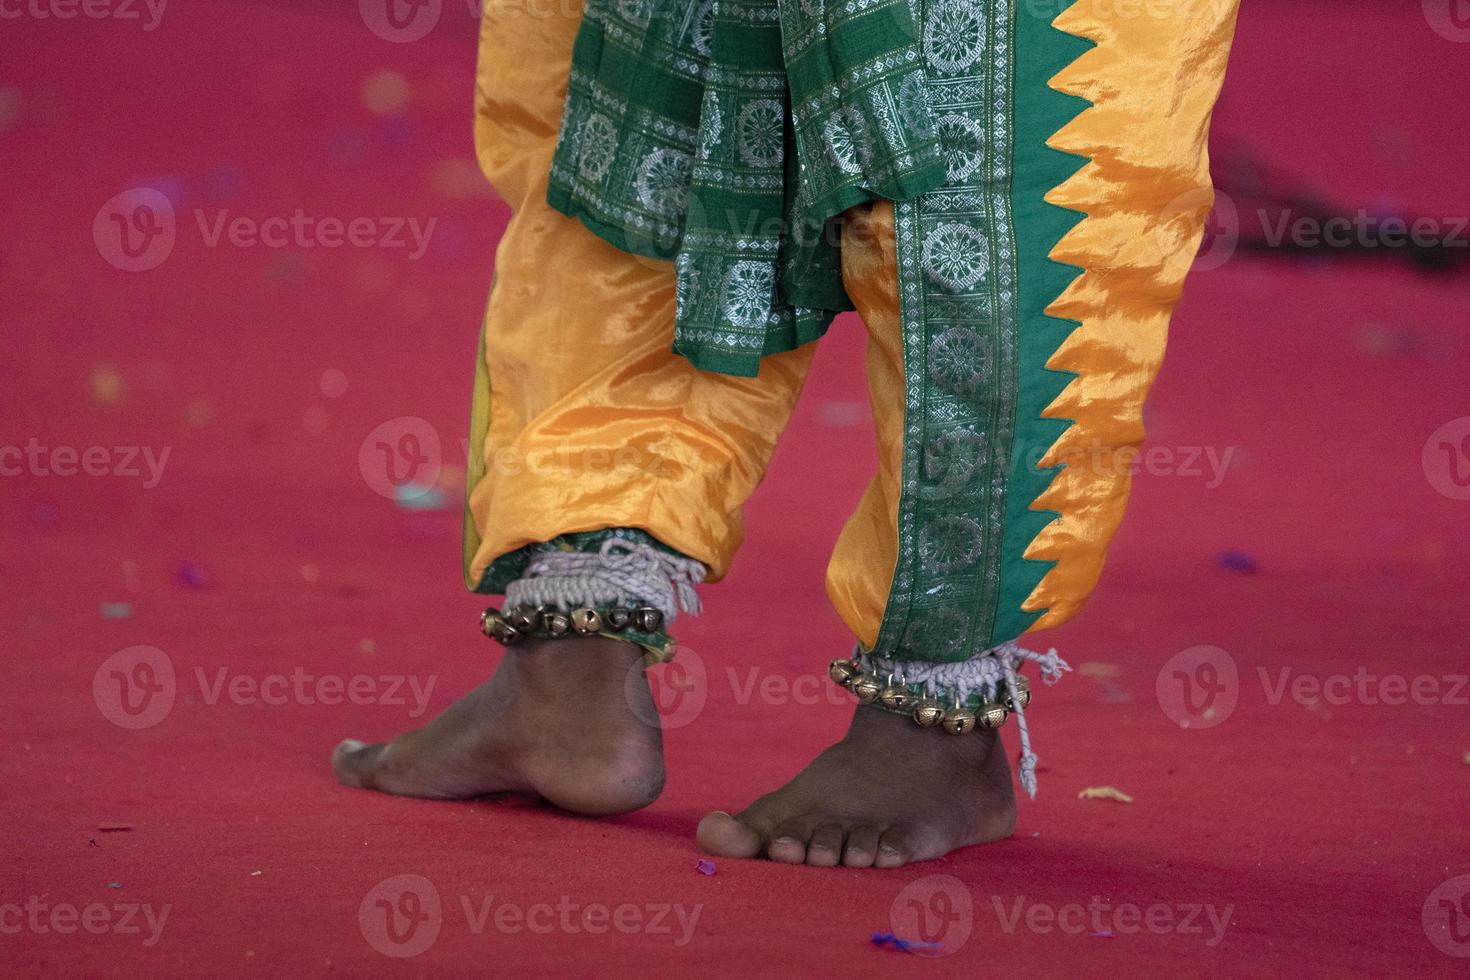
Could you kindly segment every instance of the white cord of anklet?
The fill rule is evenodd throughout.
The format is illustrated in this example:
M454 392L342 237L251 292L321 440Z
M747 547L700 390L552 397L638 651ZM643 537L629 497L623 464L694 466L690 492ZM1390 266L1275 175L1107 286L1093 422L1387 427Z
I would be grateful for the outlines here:
M1053 649L1044 654L1025 649L1011 640L968 660L956 662L897 660L872 656L859 651L856 658L862 670L885 678L891 677L900 684L918 686L928 695L956 696L963 701L978 693L985 700L996 700L1000 682L1004 681L1008 690L1017 690L1017 666L1025 661L1037 664L1041 679L1048 686L1056 683L1072 667ZM1039 760L1032 748L1024 706L1017 700L1014 707L1021 750L1018 765L1018 778L1027 794L1034 799L1037 791L1036 768Z
M682 611L697 615L702 608L695 588L708 572L703 562L665 552L646 543L610 537L596 553L554 550L534 553L523 576L506 586L507 605L547 605L565 609L614 603L651 605L663 614L665 627Z

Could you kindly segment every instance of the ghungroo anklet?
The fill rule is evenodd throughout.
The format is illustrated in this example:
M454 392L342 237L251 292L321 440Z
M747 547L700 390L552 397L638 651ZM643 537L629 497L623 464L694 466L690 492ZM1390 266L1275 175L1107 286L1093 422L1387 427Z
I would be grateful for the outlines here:
M1015 709L1016 701L1023 708L1031 701L1031 688L1025 677L1016 675L1014 692L1004 680L998 690L1002 700L992 701L981 698L963 698L956 691L947 703L916 684L897 682L892 672L885 678L873 673L865 673L857 660L838 659L831 662L828 674L834 682L851 690L859 702L872 705L891 712L910 716L919 727L929 728L940 726L950 734L963 735L977 728L992 730L1000 728Z
M1032 752L1025 710L1031 700L1031 685L1018 671L1023 662L1036 663L1045 684L1053 684L1071 667L1052 650L1045 654L1029 651L1010 641L962 662L894 661L857 650L852 659L833 660L828 671L832 680L851 691L861 703L911 717L917 726L926 728L941 727L950 734L962 735L978 729L993 730L1000 728L1011 714L1016 714L1021 751L1017 775L1028 794L1035 797L1037 756Z
M603 636L635 643L643 647L659 662L671 659L674 646L673 639L663 632L664 613L653 606L587 606L566 610L551 606L522 604L508 607L503 611L490 606L481 613L481 632L487 637L508 647L530 639L562 639L593 636Z

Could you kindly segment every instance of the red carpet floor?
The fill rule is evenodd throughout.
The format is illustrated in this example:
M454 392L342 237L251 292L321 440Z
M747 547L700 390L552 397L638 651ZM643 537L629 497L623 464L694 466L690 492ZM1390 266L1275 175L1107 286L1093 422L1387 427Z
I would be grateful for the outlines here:
M787 777L840 732L847 709L819 678L848 641L821 594L825 555L872 465L856 329L837 329L750 516L747 550L682 637L694 653L658 682L668 710L669 789L644 813L594 822L527 805L421 803L338 788L326 762L339 737L390 737L485 677L495 653L472 632L479 605L458 583L458 508L474 339L504 212L475 174L468 129L475 26L463 3L445 2L437 31L409 44L375 37L350 5L218 2L168 5L158 23L84 17L7 19L0 75L0 447L36 447L0 479L0 645L11 676L0 691L0 971L10 976L743 975L1063 976L1463 976L1470 951L1470 755L1465 596L1469 510L1430 434L1469 412L1466 280L1425 278L1401 264L1234 260L1191 281L1151 410L1153 457L1096 597L1081 618L1047 638L1080 670L1038 699L1032 719L1045 772L1012 840L893 872L801 869L727 860L701 875L692 830L707 809L738 807ZM1453 215L1469 201L1463 128L1452 120L1470 50L1429 30L1418 6L1248 0L1218 135L1245 141L1352 209L1391 200L1422 214ZM92 223L106 200L133 185L161 190L178 210L173 253L156 269L131 273ZM439 438L445 508L408 509L373 490L375 427L398 437L418 418ZM380 247L253 244L245 233L212 238L221 219L291 217L363 219ZM883 930L942 939L951 955L934 961L869 943ZM1219 687L1213 712L1188 718L1175 669ZM156 699L120 703L116 676L149 681ZM437 219L423 255L393 224ZM1116 786L1132 803L1078 797L1094 786ZM1170 660L1200 645L1221 648L1201 665Z

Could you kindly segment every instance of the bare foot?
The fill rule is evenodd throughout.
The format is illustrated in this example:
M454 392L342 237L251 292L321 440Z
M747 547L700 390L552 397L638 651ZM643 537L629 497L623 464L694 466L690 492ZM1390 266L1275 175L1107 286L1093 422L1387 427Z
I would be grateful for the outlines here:
M501 792L533 793L568 811L592 815L622 814L648 805L658 797L664 782L662 743L657 713L640 665L642 651L636 645L599 637L528 642L509 649L492 678L459 700L422 729L411 731L386 744L368 745L350 738L337 746L331 762L342 784L395 794L438 799L463 799Z
M846 737L823 752L793 780L734 816L718 811L706 815L697 829L700 847L718 856L749 858L764 855L776 861L809 865L888 868L941 856L956 848L1005 838L1013 831L1016 809L1009 768L1000 739L994 732L977 730L960 737L915 726L908 718L866 706L857 707Z

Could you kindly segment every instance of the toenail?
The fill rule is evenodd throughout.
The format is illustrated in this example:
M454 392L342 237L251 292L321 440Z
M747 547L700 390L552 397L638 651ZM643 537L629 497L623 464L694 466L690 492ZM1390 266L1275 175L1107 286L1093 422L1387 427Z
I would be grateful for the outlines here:
M774 843L779 844L795 844L799 843L795 837L783 836L775 839Z

